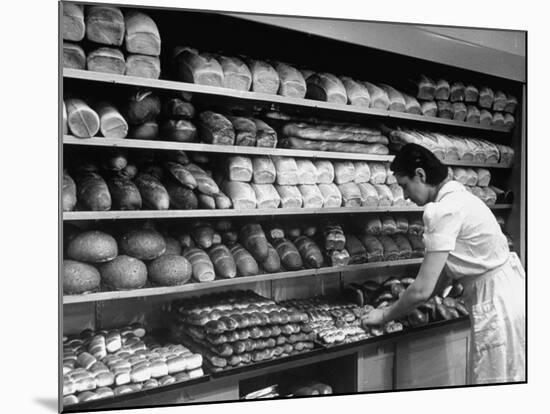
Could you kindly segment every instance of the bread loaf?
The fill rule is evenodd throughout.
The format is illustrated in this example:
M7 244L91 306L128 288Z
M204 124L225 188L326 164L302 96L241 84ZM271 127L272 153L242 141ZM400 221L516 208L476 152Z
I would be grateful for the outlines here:
M361 198L361 206L368 207L377 207L379 203L379 196L378 192L374 186L370 183L364 182L366 183L357 183L360 192Z
M159 79L161 72L160 59L155 56L150 56L142 54L132 54L127 56L125 63L125 73L127 76L131 76L147 78L152 79Z
M348 104L358 106L369 107L371 102L370 94L365 86L361 83L356 81L349 77L342 76L340 79L345 88L347 99Z
M275 148L277 145L277 134L274 129L267 124L261 120L252 117L252 121L256 124L256 147Z
M269 64L263 61L248 59L247 63L252 75L252 81L251 90L255 92L269 94L277 94L279 87L280 81L278 72Z
M355 166L351 161L340 161L338 162L333 162L334 170L335 174L335 178L334 180L336 184L343 184L348 183L354 181L356 177Z
M191 263L192 267L192 274L194 279L198 282L206 282L214 280L215 276L214 268L212 263L209 257L206 252L198 248L195 247L187 249L184 253L184 257Z
M463 83L461 82L455 82L451 85L450 90L450 94L449 98L450 102L463 102L465 99L465 87Z
M111 196L106 183L100 175L92 172L89 172L74 176L77 184L77 198L79 206L84 210L99 211L103 211L110 210L112 202Z
M386 145L376 143L374 144L367 144L344 142L340 142L320 141L303 139L295 137L286 137L281 142L281 147L299 149L323 151L346 152L352 152L368 154L386 155L390 153Z
M88 70L92 71L124 75L126 70L126 62L123 53L118 49L107 47L102 47L92 51L87 55L86 64Z
M370 182L372 184L383 184L386 182L387 178L387 171L385 165L381 163L373 162L369 163L370 173L371 173Z
M479 92L479 99L478 103L481 108L490 109L492 108L494 99L494 94L493 90L487 87L482 87Z
M151 174L139 173L134 181L141 195L143 206L148 209L157 210L165 210L169 208L170 198L166 189L158 179Z
M401 233L404 234L408 232L408 228L409 224L408 223L408 219L404 216L396 216L395 219L396 225L396 229L397 233Z
M130 180L121 176L114 176L107 182L112 201L112 208L119 210L137 210L141 209L142 203L141 195L136 185Z
M491 125L493 116L491 112L486 109L482 109L480 112L480 119L479 123L482 125L487 126Z
M492 126L500 127L504 126L504 117L502 113L500 112L494 112L493 115L491 123Z
M453 107L451 103L445 100L438 100L437 103L438 111L437 116L440 118L449 119L453 119L454 114L453 109Z
M412 249L412 252L411 257L422 257L424 254L424 250L425 250L423 241L421 236L409 234L407 236Z
M213 55L206 53L197 53L197 51L190 48L183 48L175 53L175 66L178 79L184 82L212 86L222 87L224 80L223 70L220 64Z
M99 289L100 285L100 273L94 266L81 262L70 260L63 260L63 293L68 295L88 293Z
M139 125L135 125L131 126L129 132L129 136L134 139L150 140L154 140L158 138L159 132L158 124L154 121L150 121Z
M438 109L437 104L435 101L425 101L421 103L421 111L424 116L427 116L436 117Z
M459 121L464 121L466 117L467 112L467 108L465 104L461 102L454 102L452 105L453 115L453 119Z
M482 200L488 205L493 205L495 204L497 199L497 195L493 188L489 187L480 187L482 195Z
M331 184L334 179L334 170L333 165L330 161L326 160L315 160L314 163L317 172L316 183L319 184Z
M257 130L256 125L254 121L248 118L240 117L229 116L227 117L231 122L235 132L235 145L244 146L256 146L256 136Z
M153 260L165 253L166 247L165 241L161 234L154 230L150 229L135 229L123 233L119 240L119 246L122 253L142 260Z
M390 103L388 107L388 110L399 112L405 112L406 110L405 100L402 94L397 90L391 86L386 84L380 84L379 86L385 91L388 96Z
M339 78L329 73L316 73L308 77L306 84L307 84L307 89L306 98L323 101L341 104L346 104L348 100L345 86Z
M378 237L378 239L382 245L384 250L384 260L388 261L399 260L399 249L397 245L394 240L390 237L386 235L382 235Z
M227 159L227 176L229 180L233 181L250 182L252 179L253 170L252 161L249 157L241 156L232 156Z
M360 207L362 202L360 189L356 183L352 182L347 183L338 185L338 189L342 195L342 205L345 207Z
M493 112L494 111L500 112L504 110L505 107L507 102L507 98L505 93L499 90L497 90L494 94L494 98L492 108Z
M261 209L273 209L277 208L281 202L280 197L275 187L271 184L258 184L252 183L251 186L254 191L256 199L256 208Z
M505 112L513 115L515 112L518 101L516 97L509 94L507 94L506 98L506 102L504 107L503 110Z
M258 264L254 258L243 246L236 242L230 249L232 255L236 264L238 276L242 277L249 276L256 276L259 272ZM269 258L269 252L267 256Z
M295 68L287 64L280 62L276 62L274 66L278 74L279 82L278 94L283 96L295 98L304 98L306 95L306 83L301 73Z
M257 205L257 202L254 190L248 183L233 181L224 181L222 188L223 192L230 198L234 209L241 210L251 209L255 209Z
M174 238L167 236L164 237L166 247L164 255L181 255L181 246L179 242L179 241Z
M367 260L367 256L366 249L356 236L352 234L346 234L346 249L348 252L350 257L349 264L356 264L365 263Z
M161 40L157 25L149 16L141 12L134 10L130 10L125 13L125 50L130 53L146 55L158 57L161 51Z
M188 282L192 274L192 267L190 262L185 258L179 255L171 255L165 254L149 263L147 267L148 271L148 277L150 281L159 286L175 286L182 285Z
M323 229L323 233L325 245L325 251L339 250L343 250L345 247L345 236L341 226L332 224L326 224Z
M81 99L68 99L64 101L67 111L67 121L69 129L73 135L79 138L85 138L95 136L99 130L100 124L99 116Z
M392 216L387 215L383 216L382 216L381 220L382 226L380 230L380 234L385 235L392 235L396 233L397 233L397 226L396 222Z
M388 186L392 194L393 199L392 204L394 206L402 206L406 205L406 203L404 197L404 193L402 188L399 184L395 183Z
M446 80L440 79L436 82L435 96L435 100L448 100L450 95L450 87L449 82L446 81Z
M329 124L319 120L320 124L303 122L291 122L284 125L282 129L282 133L287 136L313 140L326 141L336 141L366 143L377 143L388 144L388 139L381 134L380 130L366 127L358 126L351 124Z
M303 267L303 262L299 252L295 246L290 240L286 239L275 239L273 244L281 260L282 264L286 271L298 270Z
M217 59L221 65L223 72L223 81L222 85L227 88L243 91L249 91L252 83L252 75L247 65L240 59L236 57L230 57L219 55Z
M101 277L103 284L114 290L129 290L141 288L147 283L147 267L142 261L136 258L125 255L119 255L113 260L100 266Z
M294 158L286 157L281 157L277 156L272 158L275 166L276 172L276 183L279 185L298 185L298 168L296 162Z
M95 108L97 114L98 114L100 122L100 130L103 136L109 138L126 138L128 131L128 125L125 119L115 107L109 103L105 102L100 102Z
M431 101L435 98L436 86L433 80L424 75L420 75L419 79L416 82L417 87L417 91L416 98L427 101Z
M63 67L66 68L83 70L86 69L86 56L84 51L80 45L63 41Z
M413 97L407 94L403 93L402 94L405 101L405 112L413 114L421 115L422 114L422 110L419 102Z
M409 231L408 229L409 234L421 236L424 230L423 220L416 218L418 219L413 219L409 221Z
M124 37L125 29L124 17L120 9L116 7L104 6L90 6L86 8L86 36L89 41L101 44L118 46L122 45Z
M362 82L367 89L371 99L370 106L371 108L387 110L390 104L390 100L386 92L381 88L371 83L367 82Z
M276 177L276 170L272 160L268 157L256 157L252 159L253 177L252 181L256 184L271 184L275 183Z
M504 127L508 130L512 130L515 124L515 120L513 116L514 115L508 114L510 113L505 113L504 116Z
M298 236L294 241L295 245L297 248L307 268L319 268L323 266L324 262L322 254L319 248L312 239L306 236Z
M371 173L370 174L370 169L368 163L363 161L358 161L360 162L354 162L355 177L353 178L353 182L357 183L366 183L370 181Z
M367 235L377 235L381 233L382 229L382 222L380 218L381 217L372 217L361 221L359 225L363 233Z
M208 252L210 258L214 266L215 272L218 277L227 278L234 278L237 274L237 268L233 256L228 248L222 244L217 244L211 248Z
M465 86L464 95L464 101L467 103L474 103L478 102L479 96L479 91L476 86L472 85L473 84L469 84Z
M186 210L197 209L199 206L199 202L197 197L194 192L190 188L184 187L182 185L172 182L168 182L165 187L168 193L169 197L169 204L172 208L177 209Z
M274 185L280 197L281 201L281 208L289 208L294 209L302 207L303 201L302 196L297 186L291 185Z
M198 184L194 176L188 171L186 167L177 162L170 161L166 161L163 165L166 171L180 184L190 189L196 188Z
M297 170L298 176L298 184L308 185L312 185L316 184L317 178L317 171L315 166L312 161L308 159L304 159L298 158L300 159L296 159Z
M262 268L268 273L276 273L280 271L281 265L280 258L277 252L273 246L268 243L268 256L266 260L261 263Z
M476 176L477 174L477 179L476 183L471 185L477 185L482 187L486 187L489 186L491 178L491 174L489 170L482 168L477 168L475 171Z
M393 173L390 168L390 166L389 164L385 164L386 172L386 179L385 184L390 185L397 183L397 181Z
M75 182L69 174L65 170L63 173L62 200L62 207L63 211L72 211L77 203L76 186Z
M128 101L124 112L124 116L127 122L132 125L140 125L155 120L160 113L161 109L161 103L159 98L152 91L144 90L138 90L132 94ZM132 137L136 138L135 135Z
M473 123L479 123L480 121L480 112L479 110L476 106L470 105L467 108L466 118L466 122Z
M223 115L209 111L204 111L199 116L199 128L200 136L203 141L211 144L224 145L233 145L235 140L235 135L232 123Z
M384 248L378 238L371 235L365 235L360 237L361 241L365 247L367 258L367 262L376 262L384 260Z
M201 248L206 249L210 248L213 244L214 230L209 224L201 223L195 223L192 233L192 236L197 246Z
M239 235L239 239L244 248L250 252L258 262L262 262L266 260L268 255L268 242L262 228L259 224L249 223L242 227Z
M322 196L323 205L321 206L324 208L339 208L342 204L342 196L338 188L333 182L329 184L319 184L318 188Z
M79 42L84 38L85 32L85 28L83 6L79 4L69 3L64 3L62 6L63 11L62 24L62 36L64 40Z
M379 200L378 205L381 207L388 207L392 205L393 203L393 194L392 192L387 185L376 184L374 186L377 191L379 196Z
M323 208L324 198L322 194L317 185L313 184L314 185L299 185L298 188L302 196L303 204L303 208Z

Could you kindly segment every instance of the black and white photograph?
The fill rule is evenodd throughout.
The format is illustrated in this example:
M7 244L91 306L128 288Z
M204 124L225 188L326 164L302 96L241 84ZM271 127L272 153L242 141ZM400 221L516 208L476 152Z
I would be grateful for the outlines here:
M370 409L370 401L388 404L387 411L414 409L446 411L446 404L476 413L488 410L474 401L503 394L519 403L533 386L539 359L542 319L533 320L531 289L543 293L544 270L529 266L533 254L544 264L544 241L528 243L532 235L545 236L546 230L527 228L546 219L530 214L532 204L544 212L545 200L528 201L547 192L543 173L534 172L533 144L546 139L529 126L537 105L527 105L537 85L527 74L529 25L432 18L344 14L272 5L272 9L191 2L126 2L60 1L49 4L57 41L47 53L57 53L57 77L43 77L58 95L31 105L44 104L57 127L42 144L59 158L41 158L57 181L49 189L48 267L35 276L49 280L45 300L55 307L47 339L36 331L30 344L52 343L35 357L48 360L51 395L34 398L47 412L180 412L184 410L278 411ZM41 164L27 162L38 188ZM15 303L39 313L41 305L19 299ZM20 220L16 226L32 237L31 225ZM528 332L540 339L533 353ZM40 134L38 120L31 129Z

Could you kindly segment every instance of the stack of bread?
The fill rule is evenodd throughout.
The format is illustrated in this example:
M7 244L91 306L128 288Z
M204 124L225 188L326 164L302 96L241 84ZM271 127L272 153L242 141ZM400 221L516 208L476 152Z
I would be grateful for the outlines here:
M85 70L158 79L161 71L160 66L161 39L157 25L148 15L140 11L129 9L123 11L117 7L100 5L86 6L70 3L63 3L62 28L63 42L63 67ZM88 43L86 54L81 42L85 39Z
M449 82L443 78L435 81L424 75L420 75L418 79L413 82L417 97L421 104L422 113L427 116L432 116L488 126L504 127L510 131L515 123L514 114L518 103L517 98L500 90L495 91L487 86L478 87L470 83L457 82Z
M440 160L448 162L457 161L464 161L490 165L495 164L509 166L513 163L514 150L510 147L475 138L434 132L414 130L405 128L398 128L392 130L388 135L392 146L395 150L399 150L404 144L413 143L426 147L436 155Z
M138 322L129 326L116 329L98 331L86 330L79 335L64 338L63 347L63 402L65 406L154 388L192 379L203 375L202 365L203 361L201 354L191 352L187 347L168 343L161 345L150 336L146 335L146 331Z
M502 193L503 191L495 187L490 185L491 175L489 170L482 168L471 168L449 167L449 177L463 184L468 191L475 195L488 205L494 205L497 200L497 192Z
M201 353L210 369L217 371L286 356L312 349L314 336L305 323L309 319L305 313L288 309L251 291L233 291L176 301L171 306L173 314L172 333L174 337Z

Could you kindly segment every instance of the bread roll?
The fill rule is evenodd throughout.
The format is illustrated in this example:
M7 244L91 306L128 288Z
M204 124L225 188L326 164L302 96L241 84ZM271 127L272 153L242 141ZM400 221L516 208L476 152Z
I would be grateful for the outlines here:
M278 192L272 184L258 184L252 183L251 185L256 197L256 208L261 209L274 209L278 207L281 201Z
M470 105L467 107L466 122L473 123L479 123L480 121L480 115L481 115L479 110L476 106Z
M420 77L416 83L417 87L417 91L416 98L427 101L431 101L435 98L436 86L433 80L424 75L420 75Z
M121 46L124 38L125 28L124 18L120 9L116 7L104 6L90 6L86 8L86 36L89 41L107 45Z
M126 62L124 56L120 50L114 48L102 47L92 51L87 55L86 64L88 70L92 71L124 75L126 70Z
M79 138L86 138L95 136L99 130L100 124L99 117L82 99L65 99L65 104L67 111L67 121L69 129L73 135Z
M217 58L222 68L224 76L222 85L227 88L243 91L249 91L252 83L252 75L247 65L240 59L236 57L230 57L219 55Z
M159 58L155 56L150 56L142 54L132 54L127 56L125 63L125 73L127 76L131 76L147 78L152 79L159 79L161 72L161 67Z
M493 90L487 87L482 87L479 92L479 107L487 109L491 109L493 105L494 98L494 94Z
M70 260L63 260L63 293L68 295L88 293L99 289L100 285L100 273L96 268L88 264Z
M440 100L438 101L437 102L438 112L437 116L440 118L449 119L453 119L454 114L453 107L451 103L445 100Z
M342 195L342 205L345 207L361 207L361 193L359 188L357 184L353 182L349 182L347 183L338 185L338 189Z
M370 95L367 88L361 83L356 81L349 77L342 76L340 79L345 88L345 90L347 97L347 103L351 105L366 107L370 107L371 100Z
M140 192L142 199L143 206L149 209L158 210L167 210L169 207L170 198L166 189L157 178L150 174L140 173L135 179L134 181Z
M329 73L316 73L308 77L306 84L307 84L307 92L305 96L310 99L312 99L334 103L341 104L346 104L348 100L345 86L339 78Z
M252 120L256 126L256 147L275 148L277 145L277 134L274 129L264 122L256 118L252 118Z
M286 157L281 157L277 156L272 158L275 166L276 172L276 183L279 185L298 185L298 168L296 162L294 158Z
M75 177L77 185L78 202L82 210L101 211L110 210L112 201L111 196L106 183L100 175L92 172L85 173Z
M452 105L453 115L453 119L459 121L464 121L466 117L467 111L466 105L464 103L460 102L454 102Z
M161 52L161 41L159 31L155 22L147 15L136 10L130 10L125 13L125 48L127 52L131 53L159 57Z
M476 104L474 103L478 102L479 96L479 90L473 85L472 84L468 84L465 88L464 93L464 101L467 103L471 103Z
M271 184L275 183L276 177L276 170L272 160L268 157L256 157L252 159L253 175L253 182L256 184Z
M334 169L333 165L330 161L326 160L316 160L314 162L317 172L316 184L331 184L334 180Z
M298 170L298 184L308 185L312 185L316 184L317 178L317 171L315 165L308 159L304 159L298 158L300 159L296 159L296 163Z
M161 111L161 103L159 98L152 91L146 90L138 90L131 94L125 107L124 116L127 121L130 125L140 125L155 120Z
M238 276L242 277L247 276L256 276L259 272L258 264L254 258L243 246L236 242L230 249L231 254L232 254L237 267L237 272Z
M388 96L390 103L388 107L388 110L399 112L406 112L406 106L404 96L397 90L391 86L386 84L380 84L379 86L385 91Z
M295 209L297 208L301 208L303 201L302 196L299 190L296 186L290 185L274 185L281 199L281 208L291 208Z
M386 92L381 88L371 83L367 82L363 82L363 84L367 89L369 93L371 100L370 104L371 108L387 110L390 104L389 98Z
M435 96L435 100L448 100L450 95L450 87L449 82L446 81L446 80L440 79L436 82Z
M140 193L136 185L130 180L120 176L114 176L107 182L112 201L112 208L119 210L137 210L141 209L142 201Z
M242 182L232 181L225 181L222 186L223 191L231 200L234 209L238 210L255 209L257 204L255 193L250 184Z
M179 255L164 254L147 265L148 273L148 277L151 282L159 286L175 286L182 285L188 282L192 275L192 265L186 258Z
M84 38L85 32L85 28L83 6L79 4L69 3L63 3L62 6L63 11L62 24L62 36L64 40L79 42Z
M324 198L317 185L313 184L314 185L299 185L298 188L302 196L303 202L303 208L322 208L323 206Z
M303 262L299 252L295 246L290 240L286 239L275 239L274 242L274 246L278 254L285 269L289 271L302 269L303 265Z
M252 81L251 90L254 92L269 94L277 94L279 87L280 81L278 72L269 64L266 62L258 60L253 60L249 59L247 62L249 68L252 76Z
M380 197L375 187L370 183L358 183L358 187L360 191L361 199L361 206L368 207L377 207L379 203L379 199Z
M200 136L203 141L211 144L226 145L234 145L235 139L235 134L232 123L224 115L210 111L204 111L199 116L199 128Z
M428 116L435 117L437 116L437 109L438 111L437 103L434 101L425 101L421 103L421 111L424 116Z
M100 267L101 277L103 283L110 288L116 290L129 290L141 288L147 283L147 267L142 261L136 258L125 255L119 255L113 260L105 264Z
M480 119L479 123L482 125L487 126L491 125L493 116L491 112L490 112L486 109L482 109L480 112Z
M252 179L253 170L252 161L249 157L237 155L228 157L227 162L227 176L230 181L250 182Z
M220 64L213 55L206 53L199 53L189 48L183 48L175 57L176 72L179 80L185 82L210 86L215 86L222 87L224 80L223 70Z
M370 170L368 163L363 161L358 161L360 162L354 162L355 178L354 176L353 182L357 183L365 183L369 182L370 178L371 175Z
M63 211L72 211L77 203L76 185L74 181L65 170L63 173L62 198L62 207Z
M84 51L80 45L63 41L63 67L66 68L83 70L86 69L86 56Z
M342 204L342 196L337 186L333 182L328 184L319 184L318 187L321 193L323 201L322 208L339 208Z
M214 280L215 276L214 268L212 263L208 255L203 250L194 247L189 249L185 251L184 256L192 265L192 274L194 279L198 282L205 282Z
M278 94L283 96L295 98L304 98L306 94L306 83L301 73L295 68L287 64L280 62L276 62L274 66L277 72L280 81L279 83Z
M67 256L72 259L79 261L94 263L98 263L110 261L116 257L118 253L118 249L116 241L111 235L100 231L92 231L94 230L80 233L71 240L67 248Z

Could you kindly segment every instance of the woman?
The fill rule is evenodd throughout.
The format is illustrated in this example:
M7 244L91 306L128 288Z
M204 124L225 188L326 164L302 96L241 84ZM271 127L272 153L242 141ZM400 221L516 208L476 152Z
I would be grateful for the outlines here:
M472 330L469 367L470 384L525 381L525 274L516 254L509 251L507 241L490 209L478 198L465 189L463 185L449 178L447 167L440 162L435 155L425 148L415 144L406 144L396 156L390 167L405 195L417 204L425 207L423 216L424 228L425 257L415 280L392 306L372 311L362 319L363 325L379 325L406 315L432 295L443 270L450 277L457 280L464 286L463 296L470 315Z

